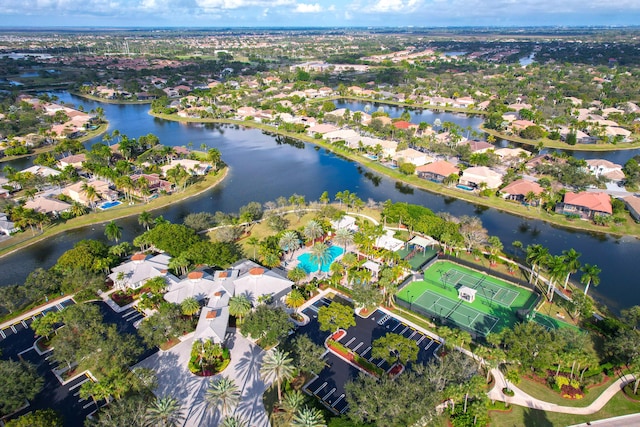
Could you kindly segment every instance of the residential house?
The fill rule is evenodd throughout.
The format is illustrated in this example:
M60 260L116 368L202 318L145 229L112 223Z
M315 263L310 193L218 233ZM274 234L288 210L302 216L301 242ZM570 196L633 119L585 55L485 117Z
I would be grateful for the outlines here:
M523 130L531 126L537 125L533 122L529 120L514 120L511 124L511 128L514 133L518 133Z
M403 120L399 120L392 123L392 126L397 129L406 130L412 130L415 132L420 127L417 125Z
M308 128L307 131L307 135L311 137L315 137L316 134L322 135L326 134L330 132L334 132L338 130L338 128L330 124L318 124L316 125Z
M151 194L157 193L163 191L169 193L172 191L173 184L168 181L161 179L158 174L137 174L130 176L135 185L135 183L141 179L146 179L148 184L147 187ZM137 187L130 192L138 197L143 197L145 196Z
M489 143L484 141L472 140L465 140L467 141L462 141L458 143L459 146L463 146L465 145L469 146L471 153L477 154L486 153L487 151L495 149L495 146Z
M591 219L596 215L612 215L612 206L609 194L601 192L581 192L579 193L567 192L564 196L563 204L561 202L555 210L567 215L576 214L585 219Z
M76 169L82 169L82 163L86 161L86 155L82 153L81 154L77 154L64 157L58 160L57 164L60 169L64 169L69 166L71 166Z
M83 189L85 184L94 188L97 194L100 199L112 201L118 199L118 192L110 188L110 184L107 182L99 180L94 180L89 182L81 181L77 182L66 187L61 192L71 198L72 200L87 206L94 204L97 200L89 200L86 193Z
M631 216L636 222L640 222L640 197L633 195L631 195L624 198L623 199Z
M464 170L461 175L459 183L465 185L475 188L479 188L484 185L489 189L497 189L502 183L502 175L484 166L477 167L471 167Z
M126 288L139 289L149 280L156 277L163 277L169 288L180 280L169 272L169 265L171 258L168 254L161 254L153 256L138 253L131 256L129 261L111 269L111 273L108 277L112 280L116 287L122 289Z
M604 159L587 159L586 162L590 173L597 177L603 176L612 181L617 182L625 180L625 175L622 170L622 166L620 165Z
M22 173L31 173L34 175L40 176L46 178L53 176L57 176L61 174L61 172L55 169L45 166L35 165L20 171Z
M407 148L409 149L402 150L395 153L392 157L393 162L397 165L401 163L410 163L415 165L416 167L424 165L428 163L433 162L434 159L426 154L417 150L411 148Z
M163 176L167 177L167 171L179 165L183 167L186 171L193 175L202 176L206 175L209 171L211 169L211 165L205 162L195 160L187 159L172 159L169 163L162 166L161 169L163 173Z
M7 215L4 213L0 212L0 235L6 235L8 236L15 232L19 231L19 228L15 226L14 222L9 221Z
M459 175L460 171L456 166L446 161L442 160L440 161L436 161L432 163L416 167L416 174L421 178L440 183L447 177L453 174Z
M27 201L24 206L26 208L35 210L36 212L45 213L49 215L56 216L60 215L62 213L69 211L71 207L70 203L63 202L59 200L40 196L32 200Z
M508 200L512 200L525 203L527 194L532 193L539 197L543 193L544 189L536 182L529 181L522 179L517 179L500 190L502 197Z

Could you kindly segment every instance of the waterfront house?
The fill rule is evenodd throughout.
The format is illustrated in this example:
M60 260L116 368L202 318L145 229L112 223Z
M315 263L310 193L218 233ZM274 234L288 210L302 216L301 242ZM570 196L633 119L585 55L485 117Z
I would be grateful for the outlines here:
M0 212L0 235L10 235L15 232L20 230L17 228L13 222L9 221L7 215L4 213Z
M167 175L167 171L179 165L183 167L186 171L192 175L203 176L207 174L211 168L211 165L205 162L198 161L189 159L173 159L167 164L162 166L161 169L165 178Z
M486 152L495 148L492 144L484 141L472 140L465 140L467 141L462 141L458 143L459 146L463 146L465 145L469 146L471 153L476 154L486 153Z
M640 197L633 195L631 195L624 198L623 199L631 216L636 222L640 222Z
M416 167L416 174L421 178L440 183L442 183L445 178L453 174L459 175L460 171L456 166L446 161L442 160L440 161L436 161L432 163Z
M489 189L497 189L502 183L502 176L500 173L496 172L485 166L480 166L478 167L471 167L464 170L460 178L460 184L475 188L479 188L485 185Z
M512 200L520 202L524 202L528 193L533 193L537 198L542 194L544 190L538 183L522 179L518 179L509 184L500 190L502 197L508 200Z
M26 208L35 210L36 212L45 213L52 216L58 216L62 213L69 211L71 207L71 204L61 201L56 199L40 196L32 200L27 201L24 206Z
M82 204L88 206L97 201L95 200L89 200L86 193L83 189L85 184L94 188L100 199L112 201L118 199L118 192L110 188L110 184L107 182L99 180L95 180L90 182L80 181L65 187L61 192L73 200Z
M578 193L568 192L564 196L563 204L561 202L555 210L567 215L578 215L584 219L593 219L595 215L612 215L612 206L610 198L608 194L601 192L594 193L592 192L582 192Z
M82 154L77 154L64 157L59 160L57 164L60 169L64 169L69 166L71 166L78 170L82 168L82 163L86 161L86 155L81 153Z
M426 154L417 150L411 148L407 148L409 149L402 150L395 153L392 157L393 162L397 165L404 163L410 163L415 165L416 167L424 165L428 163L433 162L434 159Z
M604 159L588 159L586 161L589 172L593 175L597 177L603 176L612 181L616 182L623 181L625 178L624 172L622 170L622 166L620 165Z

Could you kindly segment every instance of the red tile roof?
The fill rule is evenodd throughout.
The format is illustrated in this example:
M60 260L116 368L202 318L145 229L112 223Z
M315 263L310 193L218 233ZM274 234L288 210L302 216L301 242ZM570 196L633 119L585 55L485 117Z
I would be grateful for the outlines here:
M583 192L577 193L567 192L564 197L564 203L567 204L584 207L594 211L612 214L612 207L610 198L608 194L600 192L600 193Z
M261 275L264 273L264 269L259 267L255 267L251 269L250 268L249 274L252 275Z
M461 171L452 164L446 161L438 161L425 165L420 166L416 168L416 172L430 173L439 175L444 176L448 176L452 174L457 174Z
M538 183L524 180L525 179L519 179L504 187L501 191L502 193L514 195L525 195L530 192L534 192L536 195L540 195L544 190Z
M206 319L215 319L217 316L217 311L215 310L210 310L206 315Z
M203 272L199 271L196 271L188 273L188 279L193 280L201 279L203 276Z
M138 254L134 254L131 258L132 261L142 261L146 259L146 255L141 253L136 253Z
M401 120L393 123L393 126L397 128L398 129L407 129L411 127L412 127L412 123L405 121Z

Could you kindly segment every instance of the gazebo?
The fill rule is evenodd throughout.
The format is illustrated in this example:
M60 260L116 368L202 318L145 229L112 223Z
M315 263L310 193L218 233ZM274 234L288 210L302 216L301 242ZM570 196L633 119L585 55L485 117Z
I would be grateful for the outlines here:
M438 244L438 241L428 236L426 237L420 236L416 236L406 243L409 245L421 247L423 252L425 252L427 247L432 247Z
M377 281L379 273L380 269L380 264L370 260L367 260L363 265L363 267L367 269L373 273Z
M459 299L470 303L474 302L476 295L477 290L465 286L461 286L458 290L458 295Z

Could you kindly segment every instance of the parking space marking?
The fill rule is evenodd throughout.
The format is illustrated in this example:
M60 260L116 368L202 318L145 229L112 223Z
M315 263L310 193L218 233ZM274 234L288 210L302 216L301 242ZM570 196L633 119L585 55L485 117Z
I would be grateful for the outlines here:
M345 345L348 347L356 338L354 337L352 337Z
M380 367L384 362L385 362L382 358L379 363L378 362L376 366Z
M419 345L420 345L420 344L426 337L426 336L421 334L420 338L416 341L416 344Z
M325 381L314 393L315 395L319 395L318 394L321 390L327 386L327 382Z
M357 352L357 351L360 347L364 345L364 344L365 343L361 342L355 347L354 347L353 351L356 352Z
M361 353L359 354L363 357L365 357L365 353L366 354L370 351L372 347L370 346L368 347Z
M93 405L93 402L91 402L83 406L83 409L86 409L92 405Z
M1 334L2 338L6 338L6 336L4 332L4 330L0 330L0 336Z
M335 386L334 388L333 388L324 396L325 397L321 399L324 401L328 401L327 400L331 394L332 395L336 390Z
M395 332L396 329L402 325L399 323L392 329L392 332Z
M14 333L15 334L17 334L17 329L16 331L15 325L11 325L11 327L10 327Z
M341 394L331 406L331 407L335 408L336 405L343 399L344 399L345 395L344 393L342 394Z
M86 377L86 378L77 384L69 388L69 390L73 390L79 387L84 383L90 380L90 378Z

